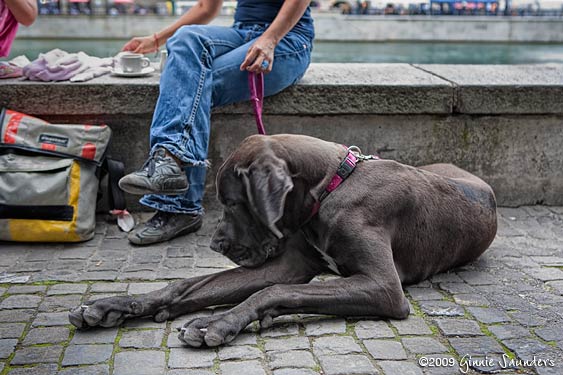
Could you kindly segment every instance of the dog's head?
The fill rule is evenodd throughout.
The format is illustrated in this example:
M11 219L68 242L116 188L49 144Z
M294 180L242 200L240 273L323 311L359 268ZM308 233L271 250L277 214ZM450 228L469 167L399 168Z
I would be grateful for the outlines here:
M269 258L279 255L283 237L296 229L294 225L287 225L287 218L281 220L285 216L291 216L291 212L284 213L288 196L295 186L286 161L277 155L269 147L263 147L264 142L251 136L249 141L244 142L227 160L221 167L217 176L217 197L224 207L223 217L212 239L211 246L213 250L223 254L240 266L253 267L261 265Z

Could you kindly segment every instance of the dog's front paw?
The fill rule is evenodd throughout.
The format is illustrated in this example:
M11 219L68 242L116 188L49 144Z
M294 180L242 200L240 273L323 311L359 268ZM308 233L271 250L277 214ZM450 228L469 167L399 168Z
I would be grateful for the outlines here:
M194 347L200 347L204 344L210 347L217 346L232 341L238 334L242 330L241 326L245 327L233 313L225 313L213 316L197 318L185 323L182 328L178 328L179 332L178 338L187 345Z
M122 323L126 318L134 316L140 316L143 312L142 304L137 300L129 296L118 296L114 297L110 297L94 301L89 301L69 311L69 322L78 328L86 328L95 326L110 327L116 326Z

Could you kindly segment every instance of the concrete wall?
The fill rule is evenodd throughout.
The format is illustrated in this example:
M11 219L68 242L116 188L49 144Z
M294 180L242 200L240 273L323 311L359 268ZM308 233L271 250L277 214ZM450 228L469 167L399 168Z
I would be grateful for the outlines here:
M360 146L366 153L379 152L384 157L415 165L437 162L452 162L476 174L493 186L500 204L512 206L539 203L563 206L563 65L492 66L379 64L313 64L302 82L265 101L265 125L268 133L302 133L346 144ZM62 83L38 83L6 79L0 86L0 104L57 122L72 123L108 123L115 132L111 152L125 161L129 171L139 167L145 159L148 148L148 131L152 113L158 94L158 75L143 79L126 79L107 76L82 84ZM243 138L255 132L255 125L249 102L216 109L213 113L209 158L213 165L208 178L208 192L212 192L216 169Z
M315 21L317 40L332 41L416 41L521 42L544 42L559 43L563 42L563 19L546 17L476 17L442 16L438 17L426 16L346 16L334 14L315 14ZM135 36L151 34L172 23L177 18L168 16L118 17L88 16L41 16L31 28L20 28L17 38L84 38L123 39ZM220 25L230 25L233 17L225 16L216 19L214 23Z

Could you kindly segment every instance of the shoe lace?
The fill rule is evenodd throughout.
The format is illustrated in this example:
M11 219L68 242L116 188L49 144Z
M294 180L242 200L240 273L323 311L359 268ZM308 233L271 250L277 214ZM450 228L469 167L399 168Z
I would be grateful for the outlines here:
M156 150L145 162L142 167L142 170L146 170L147 172L147 176L151 178L154 173L156 168L156 163L164 160L166 155L165 154L164 150Z

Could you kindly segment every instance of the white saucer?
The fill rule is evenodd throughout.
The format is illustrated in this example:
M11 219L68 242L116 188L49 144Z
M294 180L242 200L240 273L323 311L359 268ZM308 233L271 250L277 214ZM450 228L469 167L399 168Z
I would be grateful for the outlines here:
M123 77L141 77L149 75L155 71L155 70L156 69L151 66L149 66L144 68L139 72L127 72L123 71L121 67L115 67L112 72L113 75Z

